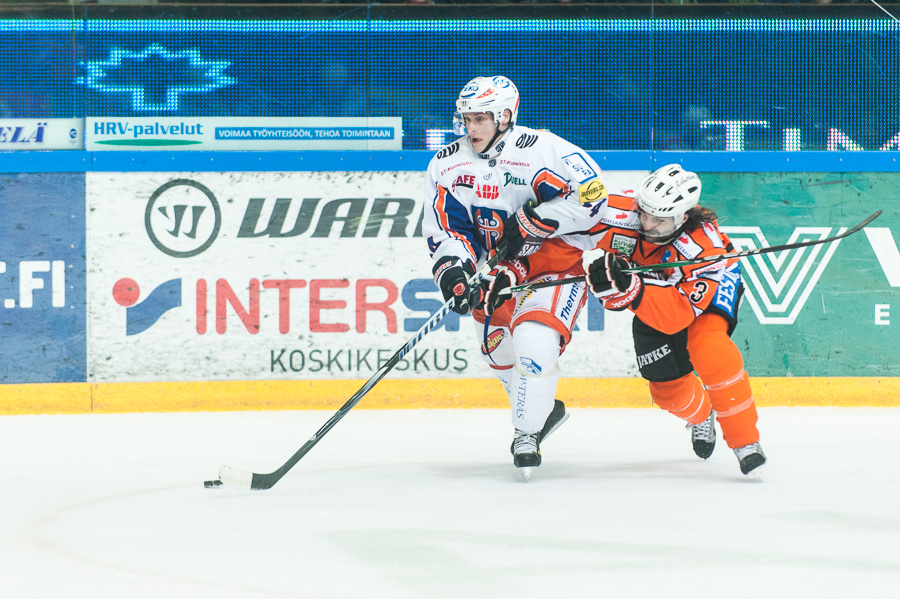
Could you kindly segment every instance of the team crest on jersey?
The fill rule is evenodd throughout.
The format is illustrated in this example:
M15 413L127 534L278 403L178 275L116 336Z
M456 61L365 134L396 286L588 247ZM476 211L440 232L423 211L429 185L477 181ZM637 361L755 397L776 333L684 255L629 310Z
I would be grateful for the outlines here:
M610 249L629 257L633 253L638 239L618 233L614 233L611 239L610 244Z
M604 184L598 179L596 179L587 183L580 185L578 189L578 194L579 202L583 204L602 200L608 197L608 192Z
M476 207L473 212L475 221L484 241L485 247L490 248L494 248L499 240L503 229L503 222L507 216L505 212L482 207Z

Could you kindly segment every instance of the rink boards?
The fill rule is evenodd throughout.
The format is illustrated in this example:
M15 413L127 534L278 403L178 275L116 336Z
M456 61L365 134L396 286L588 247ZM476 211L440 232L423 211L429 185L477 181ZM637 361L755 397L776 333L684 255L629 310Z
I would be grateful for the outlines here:
M410 338L442 301L430 277L430 262L421 233L424 175L421 170L214 171L209 168L186 171L23 173L7 176L0 197L7 220L1 244L4 271L0 274L4 331L0 360L0 413L337 408ZM892 300L900 279L900 255L892 233L900 214L872 198L896 197L900 187L899 173L703 172L705 205L715 209L738 250L834 236L880 208L886 212L859 234L839 242L742 260L746 292L735 340L742 349L760 405L899 405L893 379L900 373ZM506 403L477 350L470 319L451 314L367 396L361 407L500 407ZM636 376L628 313L608 313L591 301L578 318L578 332L561 360L565 378L559 393L573 406L649 406L645 384ZM611 190L632 188L649 170L608 170L604 174Z

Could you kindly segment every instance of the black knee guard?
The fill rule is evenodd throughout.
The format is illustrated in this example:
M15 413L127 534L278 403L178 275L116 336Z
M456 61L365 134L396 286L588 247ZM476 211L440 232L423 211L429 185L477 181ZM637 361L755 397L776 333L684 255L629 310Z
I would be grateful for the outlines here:
M639 318L635 317L633 321L633 337L637 359L637 363L642 377L651 382L663 382L675 380L694 371L687 348L687 328L672 335L665 334L642 322Z

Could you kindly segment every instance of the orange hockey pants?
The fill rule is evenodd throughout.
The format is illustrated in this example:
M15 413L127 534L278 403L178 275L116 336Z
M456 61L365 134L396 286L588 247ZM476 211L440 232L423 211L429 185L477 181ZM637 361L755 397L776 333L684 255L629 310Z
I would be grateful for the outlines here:
M749 377L744 368L741 352L727 334L727 321L720 316L708 313L700 316L688 328L687 349L696 374L691 373L673 381L649 383L652 400L662 408L692 424L696 424L708 418L711 409L715 410L725 441L730 448L735 448L759 441L757 413L751 390Z

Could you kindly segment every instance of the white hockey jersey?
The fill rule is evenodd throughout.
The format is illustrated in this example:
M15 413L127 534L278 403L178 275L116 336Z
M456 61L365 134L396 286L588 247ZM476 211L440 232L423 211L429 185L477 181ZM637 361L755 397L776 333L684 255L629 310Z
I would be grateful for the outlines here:
M452 255L479 264L494 250L503 230L503 221L531 200L539 217L557 221L560 227L553 236L582 249L591 249L587 232L598 222L600 206L608 194L598 166L584 150L552 133L515 125L488 154L476 153L467 136L440 149L429 164L425 186L425 209L423 229L431 257L436 261Z

